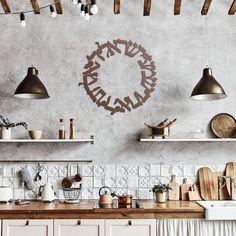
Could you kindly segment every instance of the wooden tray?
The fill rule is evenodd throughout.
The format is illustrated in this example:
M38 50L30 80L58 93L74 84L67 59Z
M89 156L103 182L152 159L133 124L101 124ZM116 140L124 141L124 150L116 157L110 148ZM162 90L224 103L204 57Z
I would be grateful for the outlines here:
M213 117L213 118L211 121L211 128L213 132L217 137L222 138L231 138L235 136L236 132L236 121L234 117L229 114L225 113L220 113Z

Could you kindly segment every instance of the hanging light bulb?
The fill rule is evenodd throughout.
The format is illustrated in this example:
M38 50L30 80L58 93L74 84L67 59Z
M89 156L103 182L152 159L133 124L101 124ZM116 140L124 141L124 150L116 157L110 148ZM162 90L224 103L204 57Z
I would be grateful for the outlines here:
M72 0L73 5L77 5L78 1L76 0Z
M27 26L26 25L25 17L24 13L20 13L20 25L23 27Z
M96 0L92 0L91 5L91 9L90 10L93 15L97 14L98 12L98 8L96 4Z
M78 8L81 9L82 2L80 1L82 0L78 0L77 5Z
M83 17L85 16L85 5L83 4L82 3L81 8L80 16Z
M89 11L89 7L87 4L85 7L85 13L84 20L88 21L90 18Z
M56 13L54 8L51 4L50 7L51 17L54 18L57 16L57 13Z

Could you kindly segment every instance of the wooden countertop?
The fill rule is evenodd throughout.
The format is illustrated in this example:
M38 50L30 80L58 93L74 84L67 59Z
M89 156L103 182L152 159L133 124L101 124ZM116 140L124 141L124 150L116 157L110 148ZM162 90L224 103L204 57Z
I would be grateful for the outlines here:
M56 201L52 203L45 203L37 201L30 201L30 203L26 205L15 205L13 202L7 205L1 204L0 207L0 219L129 219L142 218L146 219L165 218L204 218L204 214L205 210L199 205L195 202L183 201L169 201L163 204L157 204L150 200L141 200L143 208L132 208L104 209L94 208L94 200L83 200L77 204L66 204L59 201Z

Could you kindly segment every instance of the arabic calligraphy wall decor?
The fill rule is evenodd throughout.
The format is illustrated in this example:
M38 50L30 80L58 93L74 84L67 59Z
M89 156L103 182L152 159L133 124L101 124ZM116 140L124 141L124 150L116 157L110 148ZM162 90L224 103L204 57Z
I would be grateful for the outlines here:
M95 43L98 48L90 54L87 58L88 62L84 67L83 78L83 83L79 83L79 85L83 85L87 93L90 97L94 103L96 103L98 107L102 106L112 114L119 113L124 113L133 109L135 109L141 106L150 98L151 94L155 89L157 79L156 76L156 67L151 55L147 53L146 49L134 42L120 39L118 39L111 42L109 41L101 45L97 42ZM112 97L109 93L109 91L106 91L100 86L96 83L103 78L99 78L98 70L106 60L109 60L109 58L114 56L117 54L121 54L129 57L133 59L137 58L137 62L139 66L141 75L140 86L143 92L133 91L130 96L120 97Z

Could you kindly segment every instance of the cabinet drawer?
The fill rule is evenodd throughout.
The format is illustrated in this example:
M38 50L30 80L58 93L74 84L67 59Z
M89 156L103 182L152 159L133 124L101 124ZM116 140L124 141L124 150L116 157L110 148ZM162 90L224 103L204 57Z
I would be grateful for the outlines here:
M100 236L104 236L104 220L99 220L83 219L81 219L76 220L54 220L54 236Z
M2 227L2 236L53 236L53 220L3 220Z
M106 236L156 236L156 220L154 219L130 219L126 220L107 220L105 221L106 229Z

